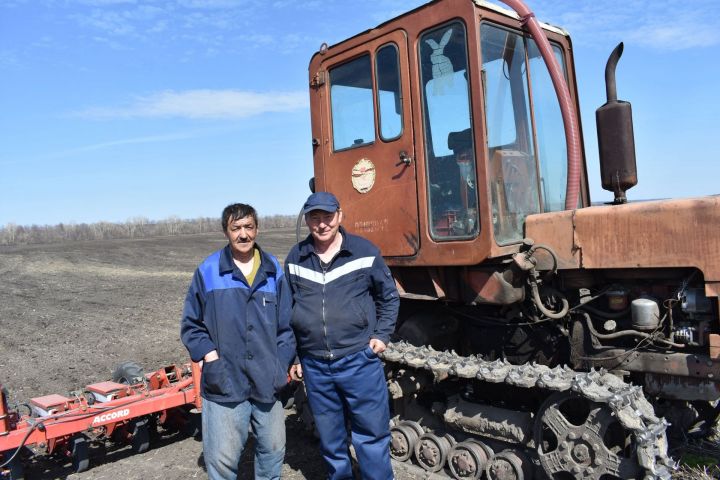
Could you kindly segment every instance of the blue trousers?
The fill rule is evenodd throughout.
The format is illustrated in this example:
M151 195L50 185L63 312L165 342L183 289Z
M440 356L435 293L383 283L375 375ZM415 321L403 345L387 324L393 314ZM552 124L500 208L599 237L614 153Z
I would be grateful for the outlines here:
M327 467L329 480L353 480L346 426L346 413L350 421L352 440L363 480L393 480L393 474L389 452L390 439L388 394L382 364L378 357L368 347L361 351L335 360L326 360L307 357L301 359L308 400L313 413L320 439L322 454Z
M236 480L238 473L238 466L251 426L256 439L254 466L256 480L275 480L280 478L285 452L285 443L286 439L284 410L279 402L264 404L249 400L238 403L219 403L203 399L202 414L203 446L203 454L209 480Z

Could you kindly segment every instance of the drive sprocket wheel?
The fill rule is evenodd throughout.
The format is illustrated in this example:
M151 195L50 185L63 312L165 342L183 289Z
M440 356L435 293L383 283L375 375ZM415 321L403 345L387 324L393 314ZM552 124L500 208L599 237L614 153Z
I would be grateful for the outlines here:
M539 409L535 419L534 436L540 462L548 477L555 480L573 479L604 480L609 478L628 479L642 478L643 470L634 451L629 451L628 445L633 445L631 435L625 429L607 405L592 402L574 393L568 392L561 392L550 396Z

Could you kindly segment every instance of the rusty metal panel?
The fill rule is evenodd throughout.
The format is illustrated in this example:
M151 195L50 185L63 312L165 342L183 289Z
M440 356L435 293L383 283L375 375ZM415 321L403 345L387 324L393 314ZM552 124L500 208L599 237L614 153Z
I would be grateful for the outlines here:
M720 281L713 282L707 281L706 280L705 291L706 296L711 297L720 297Z
M508 305L524 300L524 288L514 286L503 277L502 273L496 271L474 270L466 270L464 274L464 280L467 286L473 293L476 296L467 300L477 303L485 303L503 305Z
M558 254L561 268L645 268L668 267L696 267L702 271L706 281L715 282L720 281L720 195L702 198L644 202L613 206L601 206L563 212L540 214L528 217L526 224L526 235L538 242L551 246Z
M720 390L716 381L656 374L646 374L644 380L644 385L646 393L653 395L661 395L666 398L670 398L680 400L688 400L692 401L696 400L713 401L720 397Z
M720 360L720 335L716 334L709 334L709 356L714 360Z
M600 366L610 370L621 369L636 372L653 373L712 380L714 382L720 381L720 360L714 359L704 355L677 353L630 352L620 349L610 349L590 357L594 366Z
M483 405L460 400L451 402L443 417L446 423L462 431L486 436L498 440L514 443L526 444L532 439L533 423L532 415L528 412L517 411L488 405Z
M531 215L526 219L525 230L525 236L535 242L551 247L558 256L558 267L562 269L572 269L582 267L581 256L574 242L573 219L576 211L562 211L558 212ZM538 268L547 269L549 265L539 264Z

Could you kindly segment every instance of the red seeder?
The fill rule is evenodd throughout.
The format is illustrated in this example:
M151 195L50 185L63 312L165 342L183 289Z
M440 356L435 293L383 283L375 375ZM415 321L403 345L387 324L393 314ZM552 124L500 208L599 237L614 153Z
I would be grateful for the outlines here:
M135 379L136 383L126 384L109 381L88 385L82 392L68 396L53 394L31 399L29 405L25 405L27 412L20 412L20 407L9 408L5 392L0 386L0 479L22 478L21 453L25 447L33 447L34 451L47 454L57 453L72 460L73 468L77 473L89 467L88 442L107 439L117 442L128 442L136 453L140 453L148 449L150 429L160 425L167 429L185 430L194 425L189 413L201 409L201 399L199 392L200 368L194 363L180 366L176 365L165 367Z

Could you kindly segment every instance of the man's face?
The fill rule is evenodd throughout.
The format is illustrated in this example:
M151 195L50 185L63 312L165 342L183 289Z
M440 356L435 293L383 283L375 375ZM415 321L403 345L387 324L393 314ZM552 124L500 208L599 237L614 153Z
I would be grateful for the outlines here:
M460 150L456 156L456 162L459 163L468 163L472 161L473 159L473 151L470 149L462 149L464 150Z
M245 256L252 253L255 243L255 239L259 230L252 216L246 216L246 217L229 222L225 234L228 240L234 254L240 254L240 256Z
M328 243L334 240L342 221L342 211L328 212L321 210L314 210L307 213L305 217L306 222L315 241L319 243Z

